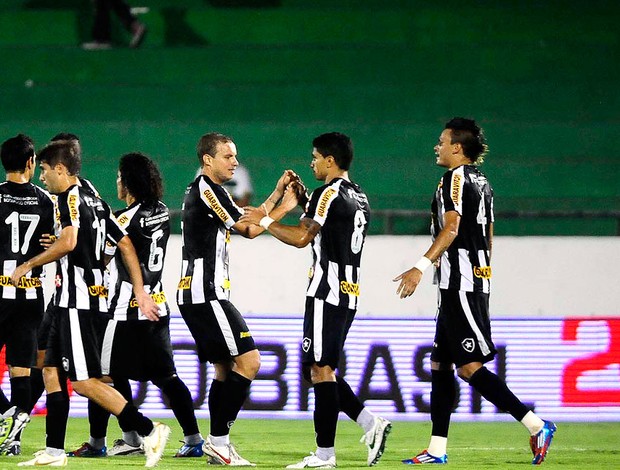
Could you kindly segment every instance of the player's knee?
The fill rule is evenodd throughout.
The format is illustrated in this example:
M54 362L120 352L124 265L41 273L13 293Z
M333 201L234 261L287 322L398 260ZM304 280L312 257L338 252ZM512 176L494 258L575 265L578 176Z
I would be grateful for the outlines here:
M248 379L253 380L256 376L260 368L261 363L260 360L260 354L258 350L254 350L237 357L235 360L234 370Z

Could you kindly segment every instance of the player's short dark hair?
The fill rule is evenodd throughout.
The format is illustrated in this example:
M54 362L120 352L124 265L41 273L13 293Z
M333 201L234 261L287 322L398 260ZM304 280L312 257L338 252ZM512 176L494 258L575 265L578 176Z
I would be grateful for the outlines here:
M331 132L322 134L313 139L312 145L319 153L325 157L331 155L340 169L345 171L349 169L353 158L353 145L351 139L344 134L337 132Z
M218 143L224 143L222 144L230 143L234 142L232 138L223 134L215 132L211 132L206 134L201 137L197 145L197 156L201 167L203 164L203 156L206 154L214 156Z
M6 172L23 172L29 159L35 156L34 144L31 138L23 134L19 134L16 136L8 139L2 143L0 152L2 164Z
M43 149L39 151L38 156L40 163L46 163L51 167L52 167L59 163L64 165L70 175L75 176L79 175L81 168L81 154L79 144L74 140L59 140L48 143Z
M475 164L479 165L483 163L484 157L488 151L488 146L482 129L476 124L474 120L460 117L455 117L446 123L445 129L451 129L451 144L460 143L463 149L463 154Z
M140 202L153 202L161 199L163 195L163 184L160 172L155 162L145 155L141 153L131 153L121 156L119 163L119 170L121 183L136 200Z
M51 141L49 142L64 141L73 141L77 147L78 150L80 154L80 160L81 158L81 154L82 152L80 140L78 136L76 134L64 132L62 132L57 134L49 140Z

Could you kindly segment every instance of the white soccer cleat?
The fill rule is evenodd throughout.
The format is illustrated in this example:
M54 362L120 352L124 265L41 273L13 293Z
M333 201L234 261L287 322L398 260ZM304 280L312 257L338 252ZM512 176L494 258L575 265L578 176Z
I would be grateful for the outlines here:
M38 451L35 455L34 459L27 461L18 463L18 466L48 466L59 467L67 465L67 457L64 452L58 456L53 456L44 451Z
M122 439L116 439L113 444L113 447L108 450L108 456L116 456L139 455L143 455L145 454L144 450L141 445L137 446L133 446L128 444Z
M380 459L384 452L387 439L392 427L391 422L384 418L376 416L373 428L368 432L364 434L360 440L360 442L365 443L368 449L368 455L367 462L368 466L374 466Z
M326 460L320 459L315 453L311 453L310 455L306 457L301 461L295 464L288 465L286 468L291 469L314 468L336 468L336 458L337 457L333 456Z
M149 435L143 437L143 446L146 457L145 467L151 468L156 466L161 458L171 431L170 427L162 423L155 422L153 430Z
M207 437L203 445L203 451L208 457L208 463L215 465L242 466L256 466L256 464L250 462L239 455L232 443L224 446L214 446Z

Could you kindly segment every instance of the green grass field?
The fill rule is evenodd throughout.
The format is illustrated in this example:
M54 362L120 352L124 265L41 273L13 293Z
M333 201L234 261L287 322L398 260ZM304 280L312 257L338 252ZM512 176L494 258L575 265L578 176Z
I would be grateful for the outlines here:
M454 422L451 428L449 447L449 469L506 469L527 468L532 465L527 434L521 425L511 422ZM258 468L269 469L282 468L297 461L315 449L312 423L308 420L251 420L242 418L237 421L232 432L233 440L241 455L258 464ZM571 423L558 423L558 430L551 449L543 466L547 468L578 469L620 469L620 423ZM430 424L426 422L395 422L387 444L386 452L376 468L407 468L400 463L400 459L407 458L423 449L428 443ZM337 438L337 462L339 468L364 468L366 459L366 449L358 441L361 435L360 429L354 423L340 419ZM23 456L19 457L0 457L0 469L16 468L17 462L29 459L32 453L44 447L45 421L43 417L34 417L22 437ZM181 430L175 420L165 420L174 430L159 468L163 469L200 468L206 466L205 459L173 459L182 438ZM101 459L69 459L69 466L74 469L137 468L144 466L144 457L109 457ZM66 444L67 450L77 448L88 436L88 421L82 418L72 418L69 422ZM110 420L109 443L121 435L114 420ZM208 428L204 419L199 424L205 435Z

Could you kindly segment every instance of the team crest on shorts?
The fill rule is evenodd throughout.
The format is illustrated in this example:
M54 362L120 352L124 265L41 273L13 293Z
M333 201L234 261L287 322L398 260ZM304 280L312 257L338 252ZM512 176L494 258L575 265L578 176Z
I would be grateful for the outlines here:
M469 353L473 352L475 348L475 344L473 339L471 338L467 338L463 340L461 344L462 344L463 349Z
M64 371L67 372L69 371L70 366L70 362L68 358L67 357L63 357L62 360L62 366Z
M311 343L311 339L307 337L305 337L302 342L302 347L303 351L307 353L310 349Z

